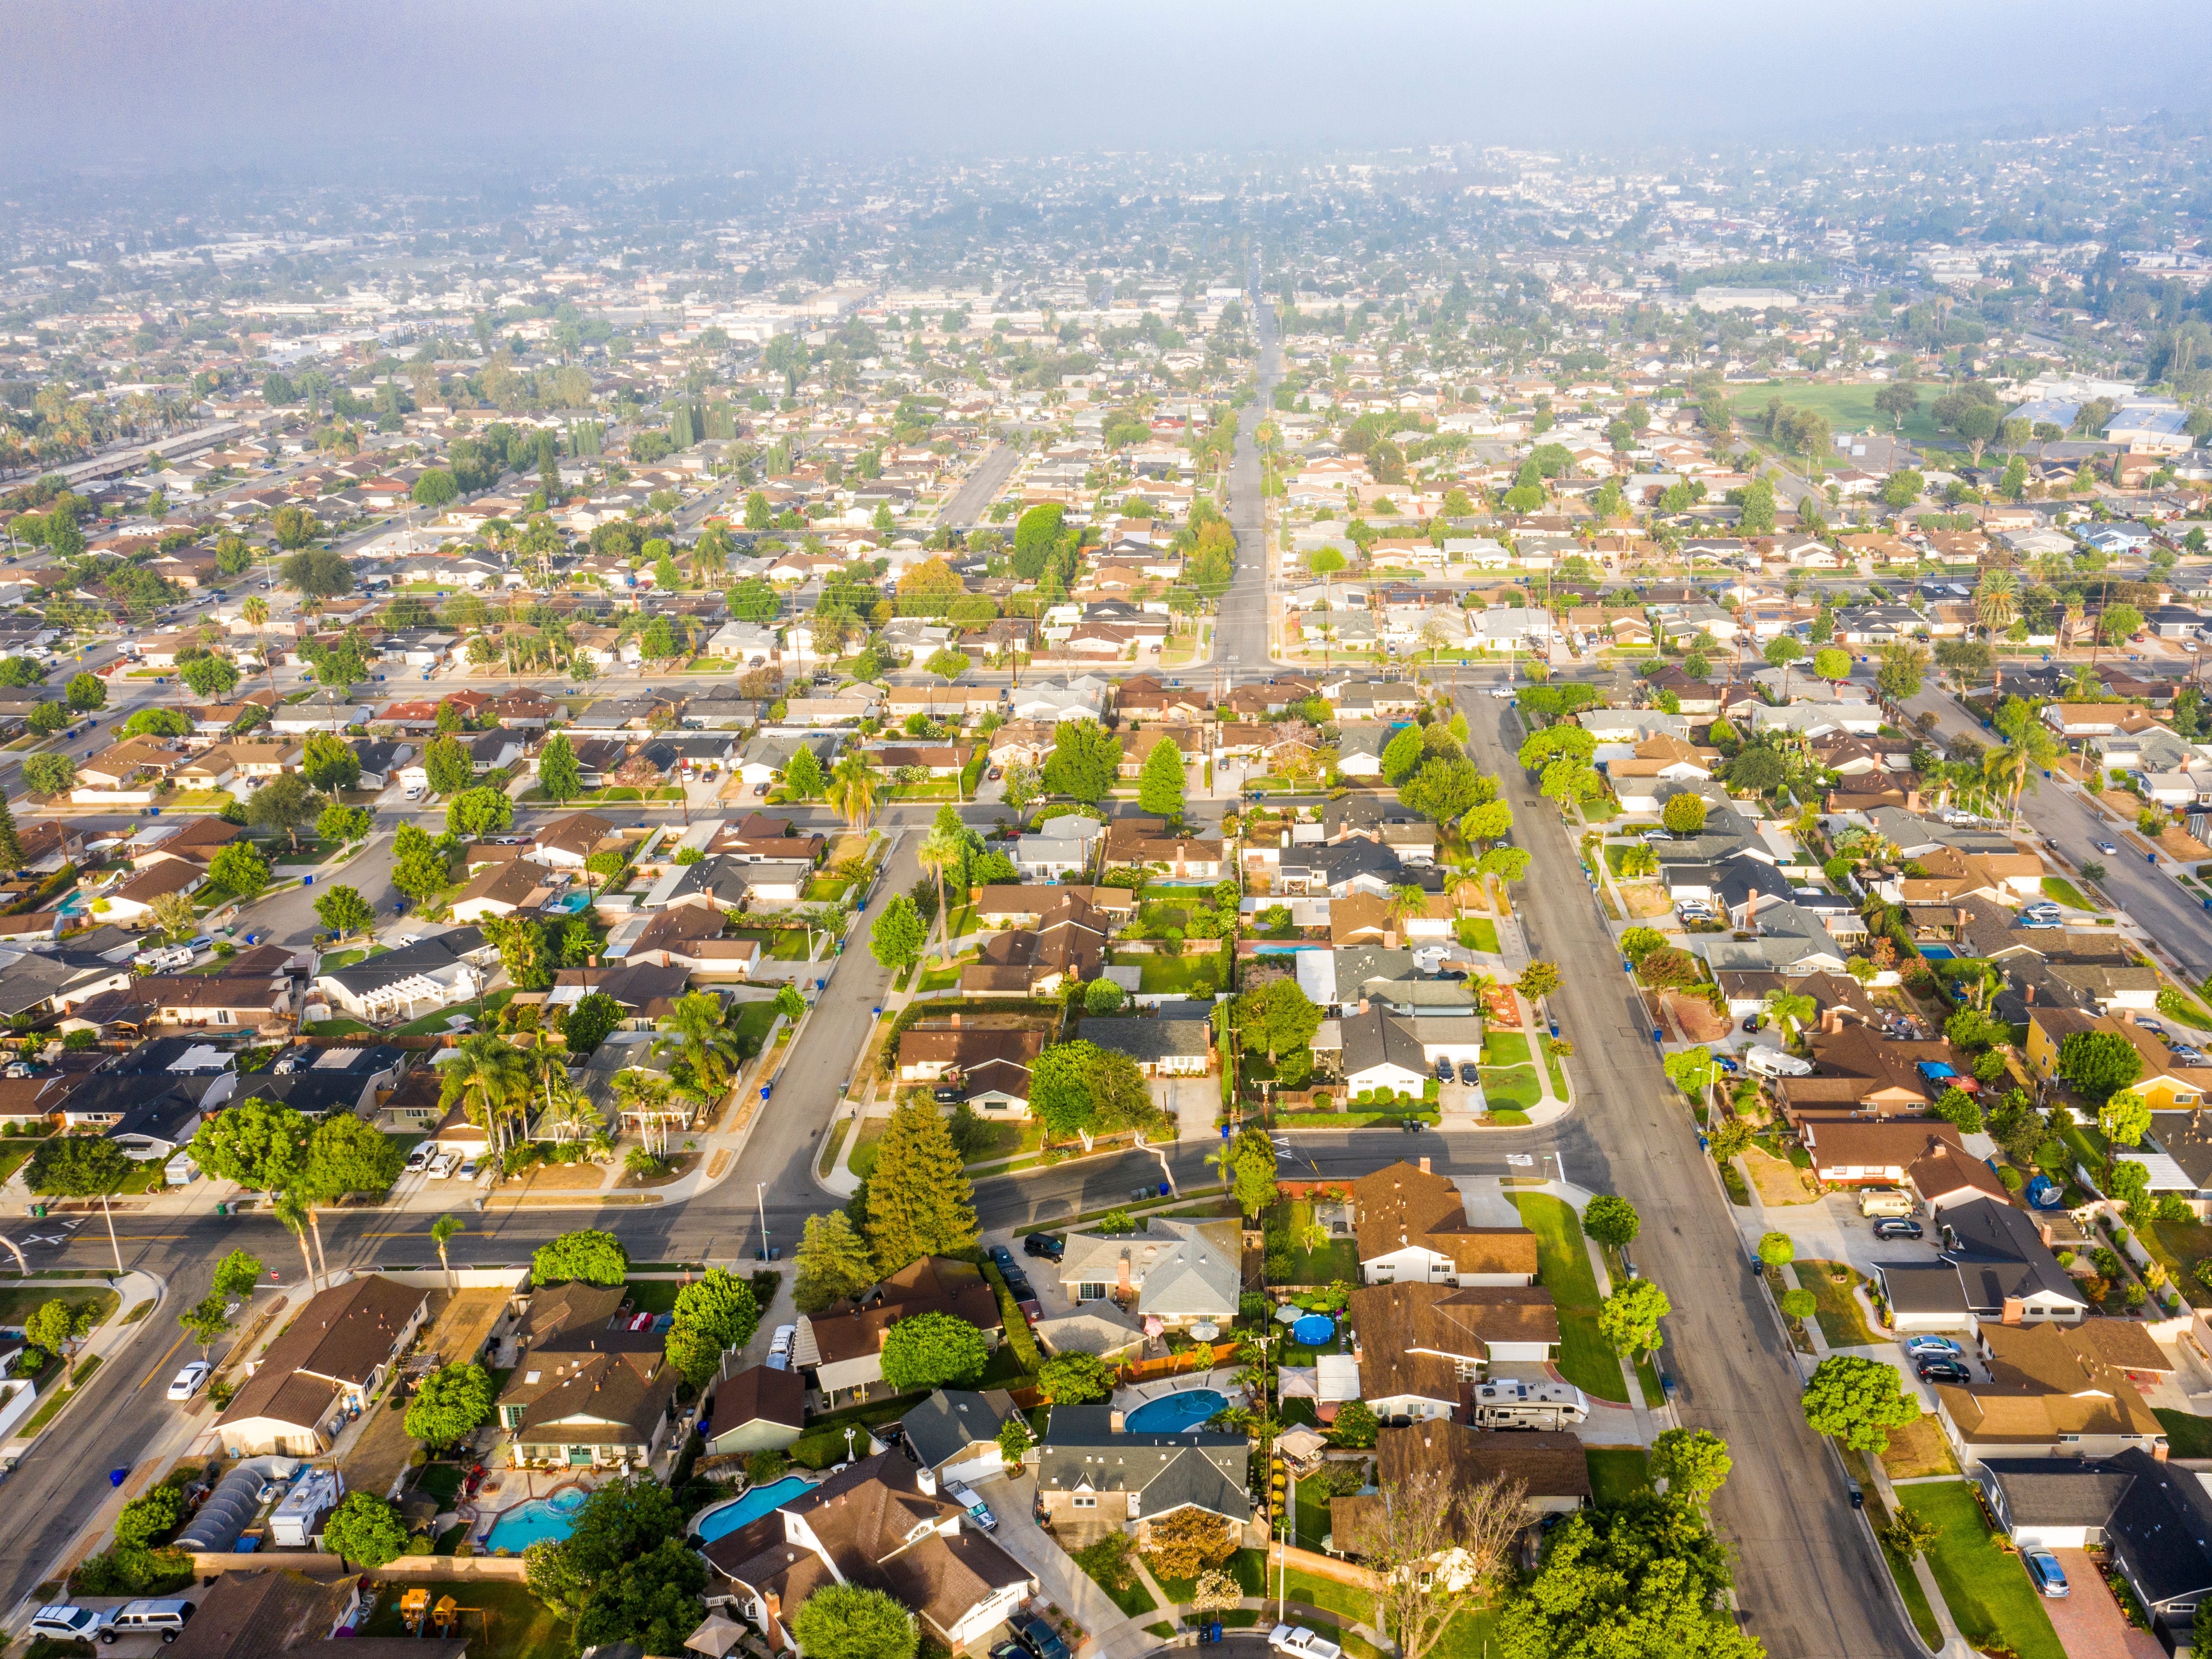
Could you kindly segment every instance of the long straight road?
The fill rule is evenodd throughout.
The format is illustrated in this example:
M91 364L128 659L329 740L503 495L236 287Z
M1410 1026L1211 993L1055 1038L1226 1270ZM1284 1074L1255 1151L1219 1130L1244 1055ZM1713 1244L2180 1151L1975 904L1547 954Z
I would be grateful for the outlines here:
M1257 396L1240 416L1237 437L1230 469L1227 513L1238 544L1234 582L1218 605L1212 660L1228 680L1265 673L1269 661L1267 551L1262 477L1256 431L1271 410L1273 388L1281 375L1273 307L1255 301L1254 310L1260 353Z
M1714 1504L1715 1521L1737 1547L1736 1587L1744 1626L1778 1659L1868 1659L1878 1654L1921 1655L1917 1638L1901 1625L1880 1577L1887 1572L1848 1505L1836 1460L1803 1421L1795 1358L1764 1306L1713 1170L1660 1066L1643 1004L1620 973L1613 939L1554 814L1515 763L1520 728L1506 705L1472 688L1460 696L1478 766L1497 772L1525 831L1516 839L1532 855L1521 916L1531 955L1559 963L1564 981L1553 1009L1577 1049L1578 1120L1588 1146L1569 1172L1575 1182L1630 1198L1643 1219L1636 1253L1642 1273L1668 1292L1674 1310L1666 1324L1667 1363L1680 1384L1679 1414L1685 1426L1711 1428L1735 1448L1735 1470Z

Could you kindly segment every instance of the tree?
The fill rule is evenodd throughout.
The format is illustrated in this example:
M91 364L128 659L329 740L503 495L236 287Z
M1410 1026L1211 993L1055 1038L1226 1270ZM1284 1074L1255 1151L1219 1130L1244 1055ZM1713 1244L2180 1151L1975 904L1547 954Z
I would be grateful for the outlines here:
M594 993L577 1000L561 1018L561 1032L570 1057L581 1058L592 1054L604 1039L629 1016L622 1005L603 993Z
M236 687L240 678L236 665L228 658L210 654L193 659L182 664L178 670L179 676L196 695L206 698L227 697Z
M538 781L546 797L562 805L582 793L580 770L571 739L565 732L556 732L546 741L538 760Z
M1011 1414L1002 1424L996 1438L1003 1463L1010 1468L1021 1463L1035 1442L1026 1419L1018 1413Z
M2092 1030L2075 1032L2061 1040L2058 1070L2083 1097L2100 1106L2118 1091L2133 1084L2142 1073L2142 1061L2140 1054L2127 1039L2112 1031Z
M416 478L410 492L411 498L416 505L435 510L441 509L456 499L459 492L453 474L445 469L434 467L425 471Z
M1372 1448L1376 1443L1380 1430L1379 1419L1373 1409L1363 1401L1344 1401L1329 1428L1331 1443L1343 1449L1363 1449Z
M2124 603L2113 603L2101 611L2099 620L2099 637L2106 646L2118 646L2142 630L2144 624L2141 611L2134 605Z
M158 896L153 902L150 918L155 930L173 945L197 934L198 925L196 908L189 893L173 891Z
M826 781L818 755L805 744L800 744L792 752L786 763L783 773L783 788L787 796L799 799L810 799L823 793Z
M1096 805L1107 797L1118 776L1122 753L1121 739L1109 735L1095 720L1063 720L1055 726L1054 745L1042 767L1042 781L1048 792L1066 795L1086 805Z
M1097 1356L1071 1349L1047 1358L1038 1370L1037 1385L1040 1393L1052 1404L1081 1405L1107 1400L1113 1392L1117 1375L1115 1369Z
M878 1279L874 1261L867 1244L842 1208L808 1216L794 1258L794 1300L800 1312L820 1314L840 1299L853 1297Z
M193 1160L205 1173L257 1192L275 1193L295 1189L307 1165L312 1128L304 1115L279 1103L250 1096L202 1121L190 1146Z
M533 1282L538 1285L577 1281L602 1285L617 1285L626 1280L629 1262L626 1249L612 1234L599 1230L579 1230L562 1234L538 1249L533 1256Z
M491 1415L496 1394L489 1373L480 1364L472 1363L442 1365L423 1377L406 1407L403 1425L409 1435L433 1447L448 1447L459 1443Z
M513 825L514 799L502 789L489 787L465 788L450 798L447 807L447 828L452 833L474 841L505 830Z
M222 848L210 863L209 874L216 884L239 899L252 901L268 885L270 867L250 843L238 842ZM262 791L273 787L274 781Z
M809 1659L915 1659L921 1636L913 1616L902 1604L884 1592L850 1583L834 1583L816 1589L791 1615L791 1633Z
M315 823L325 804L300 774L284 774L269 780L253 793L247 805L246 819L252 827L286 835L292 848L297 849L300 828ZM235 844L225 852L240 850Z
M980 1377L989 1357L988 1346L980 1330L970 1323L942 1313L923 1313L898 1322L884 1336L880 1357L884 1380L894 1390L902 1392L967 1384Z
M1653 1280L1637 1278L1620 1285L1601 1304L1598 1318L1599 1331L1617 1351L1626 1354L1652 1350L1659 1346L1658 1323L1671 1311L1671 1303Z
M264 1266L260 1258L243 1249L233 1249L217 1265L213 1276L212 1287L216 1293L229 1300L243 1301L249 1297L258 1285Z
M676 1534L663 1534L655 1546L598 1578L576 1623L576 1641L582 1649L629 1642L653 1654L678 1651L687 1635L697 1627L701 1612L700 1595L707 1581L705 1561Z
M25 1340L33 1346L58 1356L64 1353L71 1342L88 1333L91 1328L90 1309L80 1313L58 1297L43 1302L27 1318L25 1324Z
M28 756L21 764L21 776L26 787L34 795L53 797L65 795L76 787L77 769L76 761L68 754L57 751Z
M447 887L449 878L449 860L424 830L412 823L401 823L394 835L392 884L419 905L428 903Z
M870 951L882 966L899 973L919 961L927 943L927 929L910 897L902 893L892 896L871 927Z
M1525 1482L1502 1475L1471 1486L1462 1486L1456 1472L1431 1462L1382 1482L1380 1502L1369 1508L1359 1553L1382 1582L1376 1595L1382 1626L1394 1635L1400 1659L1425 1659L1457 1620L1486 1603L1506 1571L1510 1552L1529 1519Z
M2151 1110L2146 1097L2134 1089L2122 1089L2111 1095L2099 1109L2098 1125L2109 1141L2116 1145L2139 1146L2151 1122Z
M325 549L311 549L295 553L279 567L280 580L301 592L312 609L319 609L323 601L350 592L355 584L354 574L347 561L337 552Z
M1265 1128L1255 1126L1243 1129L1231 1145L1227 1182L1247 1219L1255 1218L1274 1200L1276 1194L1275 1166L1276 1156L1273 1142Z
M353 1193L384 1194L388 1190L402 1169L404 1156L398 1143L353 1113L331 1113L309 1134L301 1190L314 1202L328 1202Z
M313 907L316 916L337 940L359 933L366 933L374 923L374 909L354 886L341 884L326 889L314 902Z
M1085 1012L1091 1015L1109 1016L1121 1012L1127 1004L1127 994L1121 986L1111 980L1101 978L1086 984L1084 994Z
M1171 738L1164 735L1156 744L1143 765L1139 776L1139 806L1143 811L1179 822L1184 811L1185 776L1182 750Z
M1632 927L1625 931L1620 939L1620 952L1635 966L1640 967L1644 960L1656 951L1666 947L1666 937L1656 929L1641 927Z
M933 1104L909 1103L894 1109L879 1144L877 1167L867 1186L866 1231L880 1273L889 1274L924 1255L953 1255L974 1245L978 1232L970 1184L945 1122Z
M1571 1514L1548 1535L1537 1573L1509 1593L1495 1626L1501 1659L1765 1659L1765 1644L1741 1631L1726 1598L1730 1582L1729 1554L1686 1499L1639 1494L1623 1504Z
M1652 1443L1650 1469L1654 1480L1666 1480L1668 1495L1701 1504L1709 1500L1724 1483L1733 1466L1726 1442L1709 1430L1678 1428L1663 1431Z
M106 701L106 684L95 674L87 672L74 675L67 683L64 692L65 700L71 709L79 713L89 713L105 708Z
M407 1529L398 1509L387 1500L368 1491L356 1489L349 1492L324 1522L325 1547L344 1561L356 1562L372 1570L381 1568L400 1555L407 1546Z
M1900 706L1919 695L1923 688L1928 661L1926 650L1914 645L1900 642L1884 646L1876 675L1876 686L1884 700L1893 706Z
M1820 678L1833 681L1841 681L1850 678L1852 659L1847 652L1834 647L1825 647L1814 654L1814 672Z
M1240 994L1231 1005L1230 1023L1246 1048L1265 1050L1272 1065L1283 1054L1309 1046L1319 1029L1323 1012L1307 997L1294 978L1275 977Z
M1616 1250L1625 1249L1635 1239L1640 1229L1640 1217L1629 1200L1614 1194L1602 1194L1595 1195L1585 1207L1582 1224L1586 1235Z
M1696 794L1685 792L1673 796L1664 804L1661 817L1662 824L1670 833L1680 836L1695 836L1703 831L1707 817L1707 810L1704 799Z
M681 1289L678 1295L666 1348L670 1359L695 1388L702 1389L713 1380L725 1352L742 1347L750 1340L761 1320L760 1307L750 1284L720 1268L710 1268L699 1281Z
M1156 1114L1148 1085L1131 1057L1080 1039L1049 1045L1038 1055L1031 1071L1030 1108L1048 1139L1071 1139L1080 1134L1107 1133L1149 1123Z
M424 752L424 768L431 792L441 796L450 796L467 787L475 775L471 752L449 734L434 738Z
M1908 1563L1933 1547L1942 1534L1942 1527L1922 1513L1910 1508L1901 1508L1894 1519L1879 1533L1882 1544Z
M1878 1360L1845 1355L1831 1355L1819 1364L1802 1392L1802 1403L1808 1425L1818 1432L1840 1439L1853 1449L1878 1454L1887 1448L1887 1429L1910 1425L1922 1415L1919 1400L1904 1390L1898 1370Z
M1150 1522L1144 1557L1156 1577L1191 1580L1206 1569L1219 1566L1234 1553L1238 1537L1234 1525L1224 1517L1194 1505L1188 1505Z
M837 760L825 792L825 798L851 827L863 824L872 817L877 800L878 775L859 750L850 750Z
M1770 1267L1778 1267L1786 1265L1794 1260L1795 1244L1790 1235L1778 1231L1769 1231L1761 1237L1757 1248L1757 1253L1761 1262Z
M1533 1001L1554 994L1562 984L1560 971L1556 964L1547 961L1534 960L1526 965L1516 981L1516 988L1522 996Z

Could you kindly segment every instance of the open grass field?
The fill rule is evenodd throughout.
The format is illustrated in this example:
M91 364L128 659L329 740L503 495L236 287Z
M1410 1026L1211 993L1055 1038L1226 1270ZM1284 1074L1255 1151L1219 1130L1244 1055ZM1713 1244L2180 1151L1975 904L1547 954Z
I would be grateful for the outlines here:
M1881 387L1877 384L1844 385L1784 382L1747 387L1734 398L1731 407L1738 420L1745 423L1747 435L1758 436L1764 432L1764 411L1771 398L1778 397L1791 408L1813 410L1826 416L1836 434L1870 428L1885 434L1893 431L1889 419L1875 409L1875 398ZM1921 410L1905 422L1900 436L1911 442L1936 441L1942 437L1929 412L1933 397L1923 389Z
M1577 1215L1564 1200L1545 1194L1522 1193L1514 1197L1524 1224L1536 1235L1540 1256L1540 1280L1553 1291L1561 1328L1560 1372L1569 1380L1595 1397L1626 1404L1627 1392L1618 1356L1597 1329L1600 1297Z

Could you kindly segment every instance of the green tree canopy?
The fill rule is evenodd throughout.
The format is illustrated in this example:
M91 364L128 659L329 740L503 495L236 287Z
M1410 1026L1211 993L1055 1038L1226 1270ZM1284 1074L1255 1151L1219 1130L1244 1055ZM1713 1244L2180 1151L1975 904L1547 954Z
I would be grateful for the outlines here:
M1831 1355L1819 1364L1802 1392L1802 1403L1808 1422L1818 1432L1838 1438L1855 1449L1880 1454L1888 1444L1887 1429L1911 1425L1922 1414L1919 1401L1903 1388L1899 1371L1884 1362L1850 1355Z
M809 1659L914 1659L919 1645L919 1632L913 1616L903 1605L882 1591L854 1583L831 1583L817 1589L792 1614L792 1633Z
M1118 776L1123 744L1093 720L1063 720L1055 726L1054 745L1042 767L1042 781L1048 791L1065 795L1088 805L1095 805L1106 798Z
M326 1549L345 1561L357 1563L373 1570L383 1567L403 1553L407 1542L407 1530L397 1508L387 1500L369 1492L357 1489L348 1492L324 1522L324 1540Z
M562 1234L538 1249L533 1256L533 1283L542 1285L579 1280L594 1285L617 1285L626 1280L629 1262L626 1249L611 1233L597 1230L579 1230Z
M433 1447L453 1446L491 1416L495 1395L490 1375L481 1364L471 1364L443 1365L423 1377L406 1406L404 1425L407 1433Z
M2063 1039L2059 1049L2059 1071L2086 1099L2100 1105L2115 1092L2133 1084L2142 1074L2142 1062L2140 1054L2126 1038L2108 1030L2075 1031Z
M1674 1428L1662 1431L1652 1444L1650 1470L1655 1480L1667 1480L1669 1496L1705 1503L1723 1485L1733 1466L1726 1442L1707 1429Z
M888 1274L923 1256L956 1255L973 1246L978 1233L970 1185L945 1120L930 1103L903 1103L893 1110L878 1147L878 1164L867 1187L866 1231L880 1273Z
M1614 1249L1622 1249L1633 1242L1640 1229L1640 1218L1633 1205L1627 1199L1613 1194L1601 1194L1594 1196L1585 1207L1583 1221L1584 1233Z
M842 1208L808 1216L794 1257L794 1300L801 1313L819 1314L841 1298L853 1297L878 1279L874 1261L866 1242Z
M971 1383L981 1376L990 1355L983 1334L974 1325L945 1314L927 1311L897 1322L885 1334L880 1356L884 1382L898 1393Z

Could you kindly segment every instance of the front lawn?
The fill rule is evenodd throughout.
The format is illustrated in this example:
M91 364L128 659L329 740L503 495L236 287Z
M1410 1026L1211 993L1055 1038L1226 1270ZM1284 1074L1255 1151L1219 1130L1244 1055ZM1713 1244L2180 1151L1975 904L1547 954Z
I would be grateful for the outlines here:
M2022 1659L2066 1659L2065 1653L2017 1556L1996 1548L1972 1486L1965 1480L1929 1482L1896 1489L1900 1504L1938 1526L1940 1534L1928 1558L1952 1616L1970 1645L1987 1650L2002 1643Z
M48 1301L59 1299L80 1316L88 1311L93 1316L90 1328L98 1328L117 1312L121 1297L113 1291L89 1286L73 1286L64 1289L20 1285L0 1290L0 1326L20 1329L33 1312Z
M968 1166L1017 1158L1037 1152L1042 1145L1042 1126L1030 1122L981 1118L974 1132L970 1154L963 1160Z
M1495 921L1485 917L1462 917L1457 920L1455 929L1458 941L1465 949L1498 955L1501 950Z
M1482 1064L1500 1067L1525 1065L1531 1060L1527 1036L1516 1032L1494 1030L1487 1035L1482 1055Z
M2042 878L2041 886L2045 896L2063 905L2086 911L2094 912L2100 908L2093 903L2072 884L2064 878L2055 876L2047 876Z
M2170 1457L2186 1459L2212 1458L2212 1419L2172 1408L2153 1408L2168 1438Z
M1652 1491L1648 1454L1642 1448L1632 1448L1586 1449L1585 1459L1593 1491L1593 1504L1599 1508L1618 1506L1639 1492Z
M1848 1279L1840 1284L1832 1278L1829 1270L1832 1264L1816 1260L1794 1263L1799 1286L1813 1292L1818 1304L1816 1316L1826 1344L1832 1348L1874 1346L1880 1340L1867 1325L1851 1290L1866 1282L1865 1276L1847 1267Z
M1522 1193L1514 1195L1524 1224L1535 1234L1540 1256L1540 1281L1553 1292L1561 1329L1559 1370L1565 1378L1595 1397L1625 1405L1629 1397L1617 1353L1599 1333L1596 1319L1601 1299L1577 1212L1565 1201L1548 1194Z
M1568 1097L1568 1088L1563 1062L1556 1052L1553 1040L1547 1033L1538 1033L1537 1040L1551 1082L1553 1093L1564 1101Z
M1493 1111L1513 1110L1527 1113L1540 1100L1543 1091L1534 1066L1523 1065L1501 1070L1486 1067L1480 1072L1485 1098Z
M888 1117L872 1117L861 1121L857 1139L852 1144L846 1160L848 1169L858 1178L864 1181L871 1176L877 1160L878 1145L887 1127L889 1121Z
M765 1042L768 1032L777 1016L773 1000L762 1000L741 1004L733 1028L741 1043L749 1040L752 1050L757 1053Z

